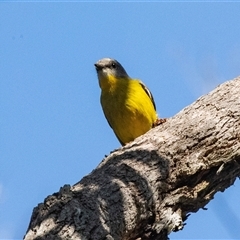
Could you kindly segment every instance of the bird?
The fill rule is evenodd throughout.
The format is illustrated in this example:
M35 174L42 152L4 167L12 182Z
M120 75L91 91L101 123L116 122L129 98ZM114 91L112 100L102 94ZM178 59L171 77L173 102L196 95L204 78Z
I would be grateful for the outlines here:
M145 133L155 126L165 122L165 119L159 119L156 110L155 102L153 96L150 91L142 81L138 79L134 79L129 76L121 64L116 60L112 58L102 58L94 64L96 69L99 84L101 91L100 101L104 115L119 141L123 146Z

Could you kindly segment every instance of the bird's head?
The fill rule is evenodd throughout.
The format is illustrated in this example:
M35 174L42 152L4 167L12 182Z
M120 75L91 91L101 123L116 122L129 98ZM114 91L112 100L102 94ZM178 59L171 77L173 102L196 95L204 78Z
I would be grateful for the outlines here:
M99 79L111 77L110 76L117 78L129 78L129 77L125 70L122 66L117 60L109 58L105 58L101 59L94 64L97 72L98 76Z

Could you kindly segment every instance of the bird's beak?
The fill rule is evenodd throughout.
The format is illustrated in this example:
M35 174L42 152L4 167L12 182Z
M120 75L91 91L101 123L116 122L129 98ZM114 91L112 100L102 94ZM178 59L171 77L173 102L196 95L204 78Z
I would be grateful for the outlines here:
M101 64L97 63L93 64L95 65L95 68L97 72L101 70L102 70L103 66Z

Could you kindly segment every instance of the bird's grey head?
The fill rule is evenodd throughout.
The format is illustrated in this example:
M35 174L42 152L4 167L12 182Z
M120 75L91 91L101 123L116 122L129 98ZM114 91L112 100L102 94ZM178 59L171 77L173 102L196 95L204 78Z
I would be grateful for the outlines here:
M125 77L129 78L129 77L125 70L122 66L117 60L109 58L105 58L101 59L94 64L99 77L101 76L108 75L112 75L116 77L123 78Z

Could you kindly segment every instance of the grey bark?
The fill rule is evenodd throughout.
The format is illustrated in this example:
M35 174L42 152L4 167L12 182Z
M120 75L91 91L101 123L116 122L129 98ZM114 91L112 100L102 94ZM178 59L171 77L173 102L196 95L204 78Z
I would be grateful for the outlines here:
M240 176L240 77L219 86L211 92L184 109L165 123L151 130L131 143L113 152L102 161L97 168L72 187L66 185L58 192L48 197L34 209L28 229L24 240L41 239L89 239L97 240L104 239L108 240L153 239L167 239L167 235L172 231L177 231L182 229L189 213L197 211L205 206L214 196L215 192L222 191L234 183L235 179Z

